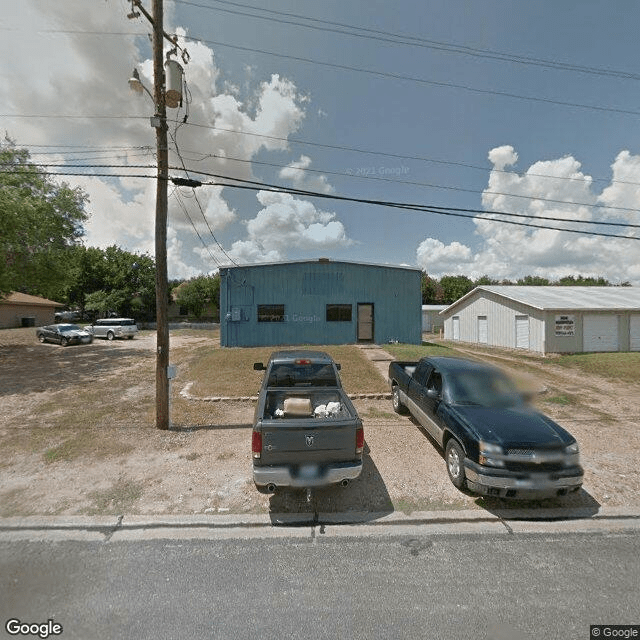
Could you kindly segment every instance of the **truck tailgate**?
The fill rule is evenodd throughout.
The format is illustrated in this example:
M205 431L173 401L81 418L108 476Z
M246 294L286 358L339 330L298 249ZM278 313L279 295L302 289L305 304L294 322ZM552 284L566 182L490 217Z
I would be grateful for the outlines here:
M358 420L320 421L312 419L303 421L298 420L288 424L283 420L262 421L262 456L259 464L263 465L319 463L324 464L347 461L355 459L356 431L360 425Z

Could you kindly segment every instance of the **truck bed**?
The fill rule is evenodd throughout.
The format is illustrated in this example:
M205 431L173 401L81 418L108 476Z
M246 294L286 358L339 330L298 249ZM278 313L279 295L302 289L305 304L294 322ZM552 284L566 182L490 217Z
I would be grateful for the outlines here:
M275 389L267 392L264 410L260 423L263 442L263 450L260 464L278 464L287 463L302 464L312 462L339 462L353 459L355 431L359 423L357 414L350 401L341 390L330 390L324 389L295 391L291 390Z

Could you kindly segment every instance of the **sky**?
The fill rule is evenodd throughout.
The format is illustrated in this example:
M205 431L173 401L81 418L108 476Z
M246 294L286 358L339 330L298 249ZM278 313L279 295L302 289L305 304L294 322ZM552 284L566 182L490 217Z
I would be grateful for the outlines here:
M637 44L640 4L631 0L574 2L497 0L344 1L277 0L164 0L164 27L188 53L183 106L168 112L171 175L205 182L198 188L169 186L168 263L170 278L188 278L217 271L219 265L327 258L336 260L417 266L434 277L460 274L514 280L529 274L555 279L568 275L602 276L614 283L640 284L640 68ZM18 145L61 180L88 193L85 245L103 247L115 244L131 252L154 253L155 179L155 131L148 122L155 108L149 95L132 93L127 82L136 67L149 90L153 87L149 22L142 16L130 20L131 0L0 0L1 60L0 127ZM343 198L429 206L441 214L350 201ZM317 195L281 193L260 189L260 183L310 191ZM240 180L247 189L221 185L218 176Z

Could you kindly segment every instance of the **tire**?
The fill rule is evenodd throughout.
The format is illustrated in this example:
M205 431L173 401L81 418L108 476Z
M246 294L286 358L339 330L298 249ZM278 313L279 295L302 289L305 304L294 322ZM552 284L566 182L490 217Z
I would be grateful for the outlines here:
M39 334L41 335L38 335L38 339L40 343L45 343L46 340L44 335L43 334Z
M401 402L399 392L398 386L394 385L392 388L392 400L393 408L395 412L401 415L406 415L408 412L407 407Z
M111 331L109 331L106 336L109 341L113 341L115 336L113 332Z
M466 489L466 480L464 468L464 460L465 456L462 447L453 437L447 443L445 450L445 460L449 477L454 486L459 489Z
M69 342L67 338L63 337L62 339L61 337L61 346L65 347L68 346Z

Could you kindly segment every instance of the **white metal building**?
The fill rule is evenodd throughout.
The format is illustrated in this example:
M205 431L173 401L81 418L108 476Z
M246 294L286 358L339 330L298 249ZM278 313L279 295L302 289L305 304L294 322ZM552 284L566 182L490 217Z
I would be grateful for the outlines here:
M445 339L508 348L524 349L540 353L556 353L640 351L640 287L538 286L480 286L458 300L442 312Z
M439 332L443 327L443 319L440 313L447 308L448 305L422 305L422 332Z

